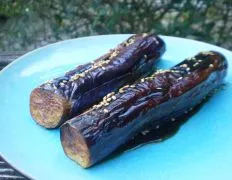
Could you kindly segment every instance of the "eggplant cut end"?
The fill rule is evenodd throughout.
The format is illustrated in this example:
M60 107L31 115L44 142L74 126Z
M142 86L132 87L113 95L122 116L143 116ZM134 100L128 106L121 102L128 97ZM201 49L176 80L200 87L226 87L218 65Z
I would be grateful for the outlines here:
M55 128L59 126L62 122L64 116L70 112L71 106L68 102L67 100L51 91L40 88L35 88L32 92L30 96L30 112L34 120L40 125L46 128Z
M91 162L89 149L87 144L81 133L79 133L77 129L73 127L67 122L61 126L61 130L60 137L64 152L68 157L80 165L84 168L87 168L91 166L92 164Z

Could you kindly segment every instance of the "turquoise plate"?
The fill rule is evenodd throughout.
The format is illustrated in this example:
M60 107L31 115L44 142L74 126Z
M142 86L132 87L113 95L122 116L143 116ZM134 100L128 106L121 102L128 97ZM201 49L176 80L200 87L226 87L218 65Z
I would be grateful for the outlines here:
M63 74L68 70L80 64L88 62L101 55L125 39L130 35L106 35L99 36L88 37L65 41L50 45L36 50L23 56L0 72L0 81L1 85L0 90L0 118L1 122L0 129L0 148L1 154L6 160L23 173L32 178L41 180L46 179L54 179L103 180L117 180L121 179L126 180L155 180L185 180L208 179L213 180L224 179L222 180L232 179L232 118L231 114L232 100L232 70L230 66L232 62L232 52L219 47L196 41L173 37L162 36L167 45L167 50L162 59L158 64L158 67L167 68L183 60L184 58L194 56L198 51L211 50L215 50L220 52L225 55L229 62L229 71L226 80L227 85L210 99L188 122L184 124L176 135L161 143L150 144L132 151L127 152L115 158L106 161L89 169L83 169L64 155L59 138L59 130L46 130L35 123L32 119L29 112L29 97L31 90L43 82L52 78Z

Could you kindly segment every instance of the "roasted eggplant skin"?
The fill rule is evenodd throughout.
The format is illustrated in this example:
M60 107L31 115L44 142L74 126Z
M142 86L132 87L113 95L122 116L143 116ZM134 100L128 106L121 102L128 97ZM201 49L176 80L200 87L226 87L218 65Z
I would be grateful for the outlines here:
M68 72L63 76L48 82L33 90L30 97L30 111L33 118L37 123L47 128L55 128L59 126L67 120L79 114L99 101L107 94L118 89L123 85L127 83L132 82L142 76L146 76L153 71L153 65L155 61L161 57L165 50L165 43L160 37L150 34L143 34L141 35L134 35L119 45L108 53L97 59L94 62L79 66L73 70Z
M119 147L132 138L150 124L158 129L162 125L175 120L184 113L186 113L198 104L213 90L221 85L226 74L227 68L227 62L224 56L217 52L210 51L199 53L194 57L183 61L169 70L161 70L148 77L144 78L129 86L125 86L120 89L118 93L111 93L104 97L103 101L88 111L64 123L61 128L61 140L64 151L70 158L78 163L85 168L89 167L102 160Z

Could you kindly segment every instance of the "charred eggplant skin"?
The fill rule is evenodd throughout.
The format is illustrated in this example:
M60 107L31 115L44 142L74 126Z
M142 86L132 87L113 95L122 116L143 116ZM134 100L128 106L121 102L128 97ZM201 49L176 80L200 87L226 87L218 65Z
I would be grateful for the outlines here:
M179 64L168 70L162 70L158 71L152 75L141 79L129 86L125 86L120 89L118 93L111 93L104 97L102 102L92 107L89 111L74 118L63 124L61 128L61 141L65 154L85 168L89 167L102 160L112 152L132 138L150 124L158 129L162 125L175 120L184 113L185 113L198 104L214 89L221 85L226 74L227 68L227 62L224 56L217 52L209 51L207 52L202 52L191 58L184 60Z
M152 67L155 61L161 57L165 50L165 43L160 37L150 34L142 34L140 35L134 35L119 45L108 53L97 59L94 62L79 66L73 70L68 72L63 76L52 80L43 84L39 87L34 89L31 94L30 101L30 111L33 118L41 125L47 128L55 128L57 127L67 120L79 114L99 101L107 94L118 89L127 83L132 82L142 76L146 76L153 71Z

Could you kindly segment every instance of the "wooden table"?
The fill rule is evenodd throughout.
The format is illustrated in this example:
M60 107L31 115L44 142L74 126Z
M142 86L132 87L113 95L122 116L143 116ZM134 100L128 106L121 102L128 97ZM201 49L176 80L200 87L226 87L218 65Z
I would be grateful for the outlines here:
M0 180L9 180L26 179L30 179L28 178L15 169L5 160L0 156ZM0 70L20 56L26 53L27 52L7 52L3 53L0 53ZM1 148L0 151L1 153Z

